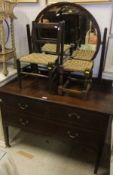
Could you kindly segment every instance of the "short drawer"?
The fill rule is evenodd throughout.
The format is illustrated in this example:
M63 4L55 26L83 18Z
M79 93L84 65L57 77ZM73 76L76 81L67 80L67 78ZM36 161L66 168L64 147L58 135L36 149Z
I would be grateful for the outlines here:
M3 104L5 109L7 110L14 111L18 113L25 113L23 112L27 113L25 112L29 113L38 114L42 116L43 117L44 117L48 110L47 105L43 104L46 103L40 100L39 101L37 100L35 101L34 99L30 99L25 97L21 97L13 95L8 95L6 99L6 96L4 100L3 98Z
M94 145L98 144L97 145L104 139L104 135L98 133L90 130L86 130L76 127L72 127L71 125L67 125L60 123L55 122L47 120L38 119L33 116L32 117L28 117L22 114L18 114L17 116L14 112L9 112L7 113L7 117L5 120L5 124L15 126L24 129L40 133L41 134L54 136L61 137L78 142L90 145L94 144Z

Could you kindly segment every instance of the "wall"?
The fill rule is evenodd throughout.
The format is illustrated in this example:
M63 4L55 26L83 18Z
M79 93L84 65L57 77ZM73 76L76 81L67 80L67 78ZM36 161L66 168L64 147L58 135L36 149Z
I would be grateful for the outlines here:
M30 24L31 26L31 23L36 17L39 12L44 8L45 4L44 0L42 0L38 3L23 3L23 4L21 3L16 6L14 10L14 12L17 18L17 20L15 20L15 34L16 42L17 54L18 56L22 55L26 53L28 53L27 34L26 36L26 24Z
M108 31L107 33L109 34L109 31L111 19L112 8L112 4L101 4L99 5L85 5L84 7L86 8L93 14L97 21L99 25L101 33L101 39L103 36L104 28L107 27ZM98 72L100 60L100 52L99 52L96 59L95 59L94 74L96 77L98 74ZM100 50L101 52L101 49Z
M16 44L17 54L18 58L20 56L28 53L27 37L26 32L26 24L31 24L31 22L35 19L37 15L45 6L45 2L44 0L40 0L40 2L38 3L21 3L16 6L14 10L16 17L17 15L17 20L15 20L15 34ZM109 31L111 14L111 10L112 6L111 4L99 4L97 5L82 5L86 8L94 15L100 27L101 33L103 35L104 28L107 27ZM98 73L99 64L100 58L100 53L98 53L95 63L94 72L95 77ZM3 133L1 125L1 120L0 122L0 140L3 140Z

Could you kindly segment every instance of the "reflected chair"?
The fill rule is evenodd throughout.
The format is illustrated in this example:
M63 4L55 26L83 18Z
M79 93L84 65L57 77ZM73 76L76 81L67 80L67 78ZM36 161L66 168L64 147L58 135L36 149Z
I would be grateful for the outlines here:
M92 58L94 57L95 51L96 48L93 46L97 46L95 45L91 46L93 45L87 42L92 41L91 38L92 38L92 34L89 30L86 35L86 39L85 44L75 50L70 58L64 62L63 63L60 67L60 71L59 69L60 75L60 80L59 84L58 93L61 94L64 92L75 94L87 94L90 88L92 80L93 61ZM94 39L94 36L93 37Z
M33 53L23 56L17 60L17 67L19 82L19 86L22 87L22 83L21 83L23 76L21 75L29 75L47 78L49 79L49 89L50 91L52 87L52 83L55 78L57 71L56 71L58 67L61 57L63 57L63 35L64 21L57 23L45 23L47 24L34 22L33 23L32 27L33 31L32 40L31 42L32 50L29 51ZM56 45L56 55L43 53L42 48L45 43L51 43ZM48 33L48 37L45 38L44 33L49 30L52 31L54 31L56 35L55 36L54 38L49 35ZM23 64L26 64L24 67ZM33 66L34 65L36 66Z
M59 72L60 76L59 81L58 93L61 95L64 93L68 93L72 94L81 95L83 94L86 97L91 87L92 80L92 76L94 64L94 59L96 54L95 50L97 50L96 45L95 45L97 41L97 36L88 33L89 38L88 39L86 35L86 43L79 48L74 51L71 57L67 60L62 61L62 64L60 65ZM104 62L105 53L106 37L107 33L107 29L105 27L104 31L103 38L101 42L101 52L100 65L98 78L99 82L101 81L103 64ZM90 42L92 43L87 43ZM92 37L93 35L93 39ZM99 47L98 48L99 50Z
M48 43L50 44L46 44L42 47L42 51L46 53L55 54L56 50L55 52L56 48L56 45L54 44L52 44ZM64 51L63 55L66 56L71 55L71 51L72 47L70 44L64 44Z
M87 93L89 90L91 85L92 77L93 61L91 60L93 55L94 55L95 51L92 50L78 49L73 53L72 57L71 57L67 60L61 65L59 70L60 74L60 82L58 90L59 94L62 95L64 91L65 92L75 94L87 94Z

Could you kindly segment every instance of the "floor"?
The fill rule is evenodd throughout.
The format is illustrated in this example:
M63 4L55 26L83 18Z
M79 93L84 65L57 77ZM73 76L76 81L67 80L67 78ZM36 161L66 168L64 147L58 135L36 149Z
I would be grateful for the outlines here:
M13 159L19 172L19 175L94 175L93 170L94 170L94 166L96 155L96 151L92 149L86 148L82 146L74 144L59 140L52 139L46 136L35 135L30 133L22 132L22 131L18 133L18 134L14 139L11 144L13 146L10 148L6 148L4 149ZM101 167L99 168L98 175L109 175L108 171L107 156L103 156L105 157L101 163Z

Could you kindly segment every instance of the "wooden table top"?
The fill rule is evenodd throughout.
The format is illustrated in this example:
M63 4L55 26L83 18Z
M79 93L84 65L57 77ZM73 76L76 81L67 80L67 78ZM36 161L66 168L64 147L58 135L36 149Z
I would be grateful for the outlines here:
M59 104L75 107L93 111L95 111L103 113L112 114L113 116L113 89L111 85L111 82L105 81L104 80L101 84L96 81L93 82L92 87L87 97L87 98L78 97L74 96L64 95L65 96L60 96L56 93L50 94L47 89L47 83L45 83L45 79L43 82L42 80L40 81L36 78L35 78L32 77L27 79L27 78L22 81L22 85L23 84L21 89L20 90L18 82L16 79L6 85L1 87L0 90L0 97L2 98L4 94L10 94L19 96L26 97L36 100L42 100L46 102L58 103Z

